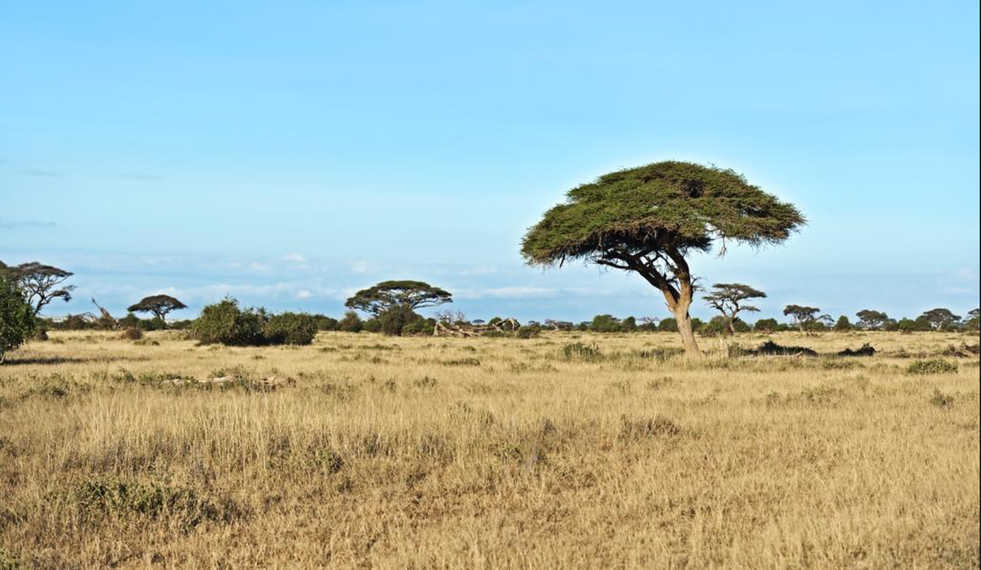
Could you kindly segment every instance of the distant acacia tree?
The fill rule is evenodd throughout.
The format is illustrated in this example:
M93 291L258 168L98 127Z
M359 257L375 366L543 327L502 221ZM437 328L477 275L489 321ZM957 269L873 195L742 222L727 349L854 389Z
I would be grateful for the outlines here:
M860 327L869 330L878 330L888 323L889 319L888 315L884 312L867 309L856 312L856 315L860 320L858 324Z
M790 316L793 320L794 325L802 332L806 331L815 323L819 322L818 319L819 308L791 304L785 307L783 313L786 316Z
M42 308L56 299L60 298L66 302L72 299L71 293L77 287L64 284L74 273L56 267L35 262L28 262L15 266L10 266L0 263L0 273L13 282L22 292L26 301L31 307L35 316L39 314Z
M945 330L955 326L960 322L961 317L952 313L949 309L943 308L935 308L923 313L920 318L930 323L934 330Z
M852 330L852 325L847 316L843 315L840 315L833 328L835 331L842 332L846 332Z
M684 162L666 161L611 173L569 191L567 201L552 208L528 232L522 241L522 253L527 263L544 267L561 266L568 262L581 260L616 269L636 272L661 292L674 317L686 351L692 355L700 355L689 311L695 289L693 276L688 263L689 254L711 250L714 240L722 240L724 253L727 241L759 246L783 242L806 221L794 206L781 202L733 171Z
M352 309L357 309L376 316L391 309L397 309L411 311L426 307L436 306L446 303L452 302L452 296L449 292L424 282L403 280L404 281L387 281L379 283L369 288L361 290L347 300L345 306Z
M146 297L126 309L130 312L137 312L150 313L159 318L161 322L166 323L166 317L169 312L187 308L186 305L174 297L160 294Z
M739 312L760 312L757 307L745 303L748 299L761 298L766 298L766 293L747 285L736 283L720 283L713 285L713 292L703 296L706 302L721 313L724 319L727 331L731 334L736 334L735 321Z
M975 309L970 311L967 316L967 320L965 322L965 327L971 330L975 331L979 330L979 324L981 324L981 321L979 321L979 309Z

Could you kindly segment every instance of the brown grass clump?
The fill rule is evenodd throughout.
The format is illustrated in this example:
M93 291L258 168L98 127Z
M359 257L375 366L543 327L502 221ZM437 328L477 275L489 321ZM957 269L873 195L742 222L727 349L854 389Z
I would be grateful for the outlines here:
M979 380L977 367L966 362L910 376L911 353L928 362L963 337L938 333L777 334L772 338L779 347L807 348L827 357L809 358L773 354L688 360L670 334L599 335L544 332L540 338L395 338L339 333L321 334L311 347L202 347L167 331L148 335L157 345L118 341L114 332L52 333L52 342L28 344L0 367L0 568L168 567L289 568L977 568L979 563ZM867 342L878 350L865 359L830 356ZM769 337L747 334L739 341L756 347Z

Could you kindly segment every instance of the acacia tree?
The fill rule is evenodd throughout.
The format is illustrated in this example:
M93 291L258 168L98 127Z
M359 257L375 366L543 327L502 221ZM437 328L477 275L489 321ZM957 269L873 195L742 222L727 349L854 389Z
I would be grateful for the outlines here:
M808 327L813 323L818 322L819 317L816 315L820 312L819 308L797 305L788 305L784 308L783 315L792 317L794 324L801 332L805 332Z
M722 241L722 254L728 241L760 246L783 242L806 221L794 206L781 202L733 171L684 162L666 161L607 174L590 183L576 187L568 192L567 201L550 209L536 225L529 229L522 242L522 254L528 264L546 267L561 266L568 262L580 260L620 270L636 272L661 292L677 323L685 349L690 355L700 355L689 312L695 288L695 280L688 263L690 254L710 251L716 239Z
M949 309L943 308L935 308L923 313L920 318L930 323L934 330L942 330L951 328L960 322L961 317L952 313Z
M56 267L35 262L29 262L12 267L4 265L0 270L22 290L25 299L31 307L35 316L39 314L42 308L54 300L60 298L67 302L71 300L71 292L77 287L64 284L74 273Z
M868 330L880 330L889 320L888 315L884 312L867 309L856 312L856 315L860 320L858 324L861 327Z
M377 317L385 316L385 321L396 323L395 327L400 330L401 326L416 318L415 311L420 308L436 306L452 302L452 296L449 292L421 281L402 280L381 282L369 288L361 290L347 300L344 306L363 311Z
M187 309L186 305L174 297L161 294L146 297L127 308L127 311L132 312L151 313L166 324L166 315L173 310Z
M747 299L760 298L766 298L766 293L744 284L734 283L720 283L713 285L713 292L703 296L706 302L721 313L726 322L727 329L730 334L735 334L735 322L737 315L741 312L759 312L759 308L744 303Z

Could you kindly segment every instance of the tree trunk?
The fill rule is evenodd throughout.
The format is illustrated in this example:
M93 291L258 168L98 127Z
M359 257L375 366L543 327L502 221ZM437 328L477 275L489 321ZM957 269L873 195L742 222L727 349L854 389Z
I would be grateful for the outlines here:
M692 323L687 308L675 314L679 333L681 334L683 346L688 356L701 357L702 354L696 340L692 327Z
M733 317L728 317L726 321L728 330L730 335L734 336L736 331L734 326L735 316L731 316Z

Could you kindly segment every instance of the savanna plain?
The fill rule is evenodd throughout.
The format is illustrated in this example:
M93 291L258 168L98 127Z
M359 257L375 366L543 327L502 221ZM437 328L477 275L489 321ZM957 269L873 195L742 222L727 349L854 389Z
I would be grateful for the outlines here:
M133 342L102 332L56 332L9 355L0 372L0 568L184 567L489 568L979 568L979 358L948 349L978 342L976 334L886 332L741 334L733 340L703 339L706 359L685 359L675 334L546 333L540 339L391 337L369 334L321 333L312 346L244 348L197 345L174 331L160 331ZM757 346L766 339L813 348L820 356L731 354L728 345ZM835 353L868 342L879 351L872 357L840 357Z

